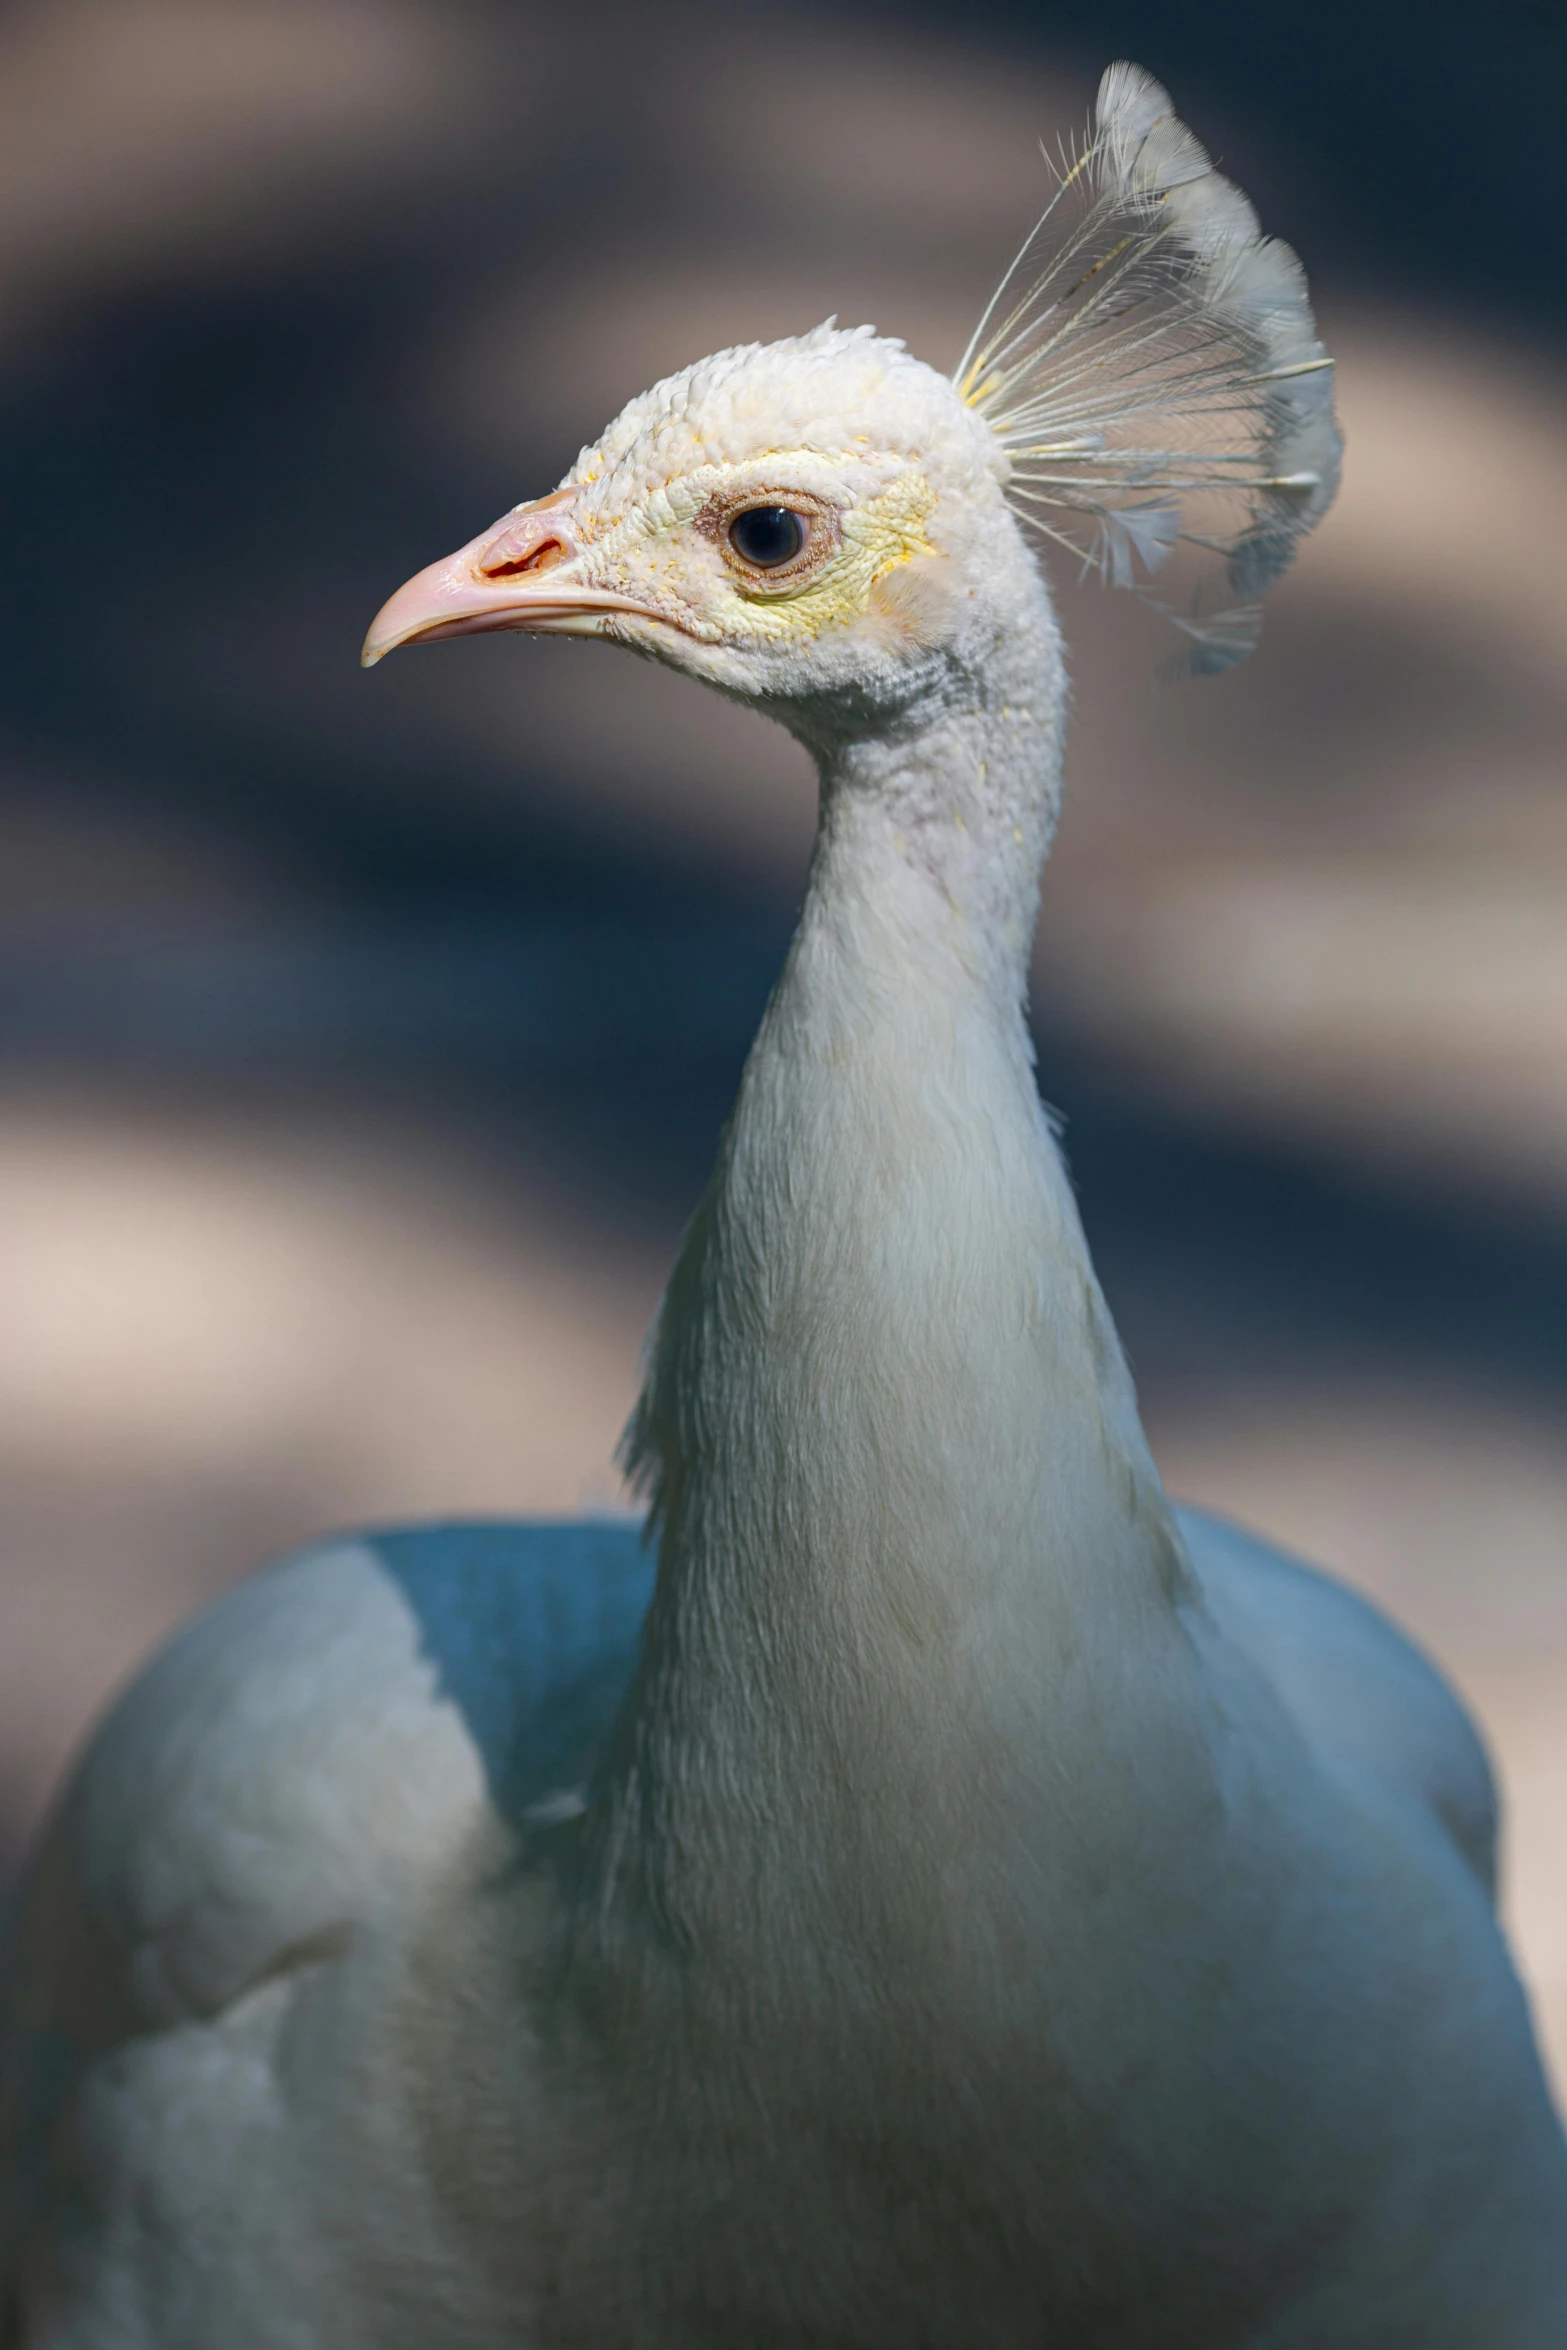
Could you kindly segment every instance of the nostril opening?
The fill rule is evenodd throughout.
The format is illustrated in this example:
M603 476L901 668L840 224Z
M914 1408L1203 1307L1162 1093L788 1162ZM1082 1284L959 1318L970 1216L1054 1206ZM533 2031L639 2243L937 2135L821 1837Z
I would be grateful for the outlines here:
M497 579L546 571L567 557L568 550L560 540L552 538L545 540L525 553L514 557L483 563L482 568L486 578Z

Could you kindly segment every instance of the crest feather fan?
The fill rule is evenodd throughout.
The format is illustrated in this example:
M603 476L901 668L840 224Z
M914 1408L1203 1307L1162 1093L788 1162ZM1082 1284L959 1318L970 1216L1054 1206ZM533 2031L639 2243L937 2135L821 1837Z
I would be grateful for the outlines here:
M1080 153L1062 152L1055 195L998 288L954 377L961 394L992 426L1014 462L1008 495L1023 520L1113 586L1134 588L1183 632L1185 646L1166 666L1175 672L1217 673L1243 657L1257 640L1262 595L1330 504L1337 486L1341 444L1333 412L1332 363L1317 338L1302 268L1288 245L1261 235L1253 206L1212 165L1158 83L1135 65L1116 63L1102 76L1091 131ZM1190 597L1149 591L1147 580L1171 565L1165 585L1190 572Z

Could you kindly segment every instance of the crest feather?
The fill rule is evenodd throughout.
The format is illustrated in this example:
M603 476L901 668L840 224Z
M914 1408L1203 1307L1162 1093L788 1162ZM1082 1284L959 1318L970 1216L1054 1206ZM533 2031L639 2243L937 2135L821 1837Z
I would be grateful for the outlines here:
M1251 202L1216 171L1158 82L1133 64L1115 63L1102 76L1091 130L1081 152L1062 151L1054 196L994 295L954 378L962 398L988 420L1013 461L1008 494L1023 521L1112 585L1132 588L1167 616L1186 641L1165 667L1194 674L1222 671L1250 651L1260 628L1259 599L1330 504L1338 484L1341 444L1333 407L1332 363L1317 338L1302 267L1288 245L1262 237ZM1181 606L1146 585L1165 566L1194 575Z

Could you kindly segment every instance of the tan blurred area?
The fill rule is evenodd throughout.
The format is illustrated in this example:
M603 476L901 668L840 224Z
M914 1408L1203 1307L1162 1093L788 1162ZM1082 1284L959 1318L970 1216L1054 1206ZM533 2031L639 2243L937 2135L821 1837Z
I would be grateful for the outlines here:
M14 1854L93 1711L163 1631L262 1555L343 1521L570 1508L608 1496L643 1332L754 1012L789 915L811 836L811 778L792 743L685 682L595 649L509 642L437 647L358 678L357 632L396 580L555 477L626 396L710 347L863 317L948 365L1042 196L1037 136L1081 119L1092 91L1081 60L843 12L595 9L590 46L560 11L418 0L35 0L0 19L0 394L30 520L0 826L0 1831ZM1064 585L1076 694L1067 815L1047 881L1037 977L1043 1085L1063 1106L1087 1215L1170 1485L1337 1567L1416 1631L1476 1705L1506 1781L1509 1912L1559 2078L1567 2079L1567 1055L1567 379L1539 339L1371 284L1334 251L1309 251L1349 442L1342 500L1275 600L1257 657L1223 683L1160 689L1142 615ZM1193 123L1227 157L1245 136L1190 98ZM671 975L647 1010L641 942Z

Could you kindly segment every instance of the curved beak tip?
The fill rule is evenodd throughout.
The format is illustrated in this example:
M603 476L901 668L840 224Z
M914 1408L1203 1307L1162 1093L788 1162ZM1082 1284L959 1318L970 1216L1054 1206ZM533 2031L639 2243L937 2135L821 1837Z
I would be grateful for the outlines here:
M397 645L409 643L409 633L404 630L389 630L381 624L381 613L376 613L359 649L359 666L364 670L374 670L376 663L397 650Z
M452 559L445 559L410 578L387 599L372 619L360 653L361 668L372 668L388 653L463 619L480 598L462 592L467 585Z

